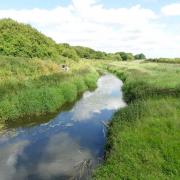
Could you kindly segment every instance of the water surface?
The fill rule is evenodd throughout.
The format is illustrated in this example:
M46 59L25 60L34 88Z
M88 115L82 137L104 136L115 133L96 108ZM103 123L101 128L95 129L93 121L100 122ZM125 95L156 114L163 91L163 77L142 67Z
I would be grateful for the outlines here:
M22 126L10 126L3 135L0 135L0 180L12 180L16 179L20 180L29 179L33 180L66 179L87 179L91 169L97 165L103 158L105 141L106 141L106 125L116 110L126 105L122 98L122 81L113 75L107 74L98 79L98 86L96 90L92 92L87 91L83 95L81 99L77 101L71 109L66 111L60 112L56 117L52 118L47 121L47 117L41 117L38 123L29 125L29 119L27 127L24 122Z

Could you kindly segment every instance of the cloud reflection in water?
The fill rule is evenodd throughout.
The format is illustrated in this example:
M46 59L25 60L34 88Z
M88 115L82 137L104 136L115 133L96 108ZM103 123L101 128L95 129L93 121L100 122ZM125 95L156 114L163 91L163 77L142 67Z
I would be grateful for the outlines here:
M52 179L67 179L71 176L75 176L79 173L78 169L80 164L86 160L92 160L93 166L98 160L98 159L103 157L105 138L106 133L102 121L110 120L114 112L114 111L122 107L127 106L123 100L121 88L123 84L119 79L112 75L108 74L99 78L97 89L93 92L86 92L83 96L74 106L71 110L62 112L48 123L44 123L31 127L26 128L22 127L11 130L0 137L0 180L12 180L16 179L20 180L29 179L33 180Z
M81 162L86 159L93 159L93 157L88 149L82 149L80 146L78 141L75 141L75 139L70 137L67 133L61 133L51 138L48 144L46 149L44 150L42 158L39 162L37 170L39 175L44 179L51 179L51 177L54 177L60 175L58 174L62 174L65 176L69 176L77 173L77 169L76 169Z
M87 120L93 117L94 113L99 113L103 110L116 110L127 105L126 104L123 100L122 97L123 96L121 91L120 90L123 84L122 81L121 81L113 76L108 74L99 79L98 84L98 88L93 92L86 92L83 96L82 100L78 102L72 110L72 120L76 121L80 121Z

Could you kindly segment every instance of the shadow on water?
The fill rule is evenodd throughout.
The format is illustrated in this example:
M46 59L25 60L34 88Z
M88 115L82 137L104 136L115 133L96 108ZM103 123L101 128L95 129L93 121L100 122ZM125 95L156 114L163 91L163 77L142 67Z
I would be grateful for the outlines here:
M32 120L27 123L23 120L19 125L8 124L9 129L4 134L0 136L0 179L5 180L17 179L20 180L29 179L33 180L66 179L89 179L92 169L96 167L98 163L102 161L104 153L104 147L106 140L106 125L116 110L127 105L123 100L121 88L122 88L122 81L112 75L108 74L102 76L98 81L98 88L92 92L87 91L72 105L66 108L58 114L54 115L48 115Z
M47 113L43 115L37 116L36 115L23 117L21 119L17 119L12 121L6 121L5 127L4 128L5 130L9 130L15 128L26 127L28 128L39 125L44 123L48 123L50 121L55 117L62 112L63 112L71 110L78 100L79 101L81 99L83 94L79 94L77 98L74 102L70 103L67 103L60 108L60 109L53 113Z

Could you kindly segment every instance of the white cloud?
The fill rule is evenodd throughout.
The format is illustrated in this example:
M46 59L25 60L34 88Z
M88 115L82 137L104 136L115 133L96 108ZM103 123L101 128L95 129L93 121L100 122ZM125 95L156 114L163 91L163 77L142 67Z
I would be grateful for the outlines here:
M83 121L92 120L94 115L104 110L108 110L112 111L126 106L126 104L123 100L122 93L120 90L122 87L123 83L118 79L111 75L105 75L99 79L97 84L98 88L93 92L86 92L83 96L82 100L77 103L74 107L71 112L72 114L72 120L75 121ZM102 120L106 120L104 116ZM103 85L106 84L106 87Z
M94 157L89 150L81 147L78 140L77 140L66 133L60 133L56 135L50 138L50 139L47 146L42 153L41 159L40 160L37 165L37 172L33 172L38 175L39 175L41 180L41 178L45 180L54 179L55 177L59 177L61 175L65 177L67 178L65 179L71 179L71 176L75 178L78 174L78 165L82 162L86 160L90 160L95 161ZM50 157L51 161L50 159L46 157Z
M135 53L143 52L150 56L177 56L180 48L180 45L175 44L177 38L175 34L167 33L164 26L159 23L159 17L156 13L149 9L145 9L139 5L134 6L130 8L105 8L102 4L98 4L96 0L74 0L67 6L60 6L50 10L44 9L33 9L29 10L25 9L21 10L0 10L0 18L10 17L21 22L29 23L34 26L39 30L59 42L67 42L73 45L78 45L89 46L96 49L107 51L129 51ZM166 51L172 47L173 44L175 54L168 51Z
M1 148L0 151L0 179L6 180L19 179L25 179L25 178L27 175L27 173L25 169L23 168L19 168L19 169L17 172L16 165L18 161L18 157L24 155L23 152L25 147L29 145L29 142L24 140L25 141L20 141L15 144L10 144Z
M175 4L171 4L163 7L162 9L162 13L168 16L180 16L180 3L173 3Z

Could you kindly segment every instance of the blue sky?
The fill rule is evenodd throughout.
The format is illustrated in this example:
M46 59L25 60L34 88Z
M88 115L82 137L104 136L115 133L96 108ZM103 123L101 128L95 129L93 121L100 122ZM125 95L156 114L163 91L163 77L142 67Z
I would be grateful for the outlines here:
M180 46L177 41L180 41L180 0L15 0L0 0L0 18L4 18L8 17L24 23L28 23L47 35L51 37L58 42L67 42L74 45L80 45L89 46L96 49L112 52L121 50L136 53L144 52L146 54L150 57L160 57L164 56L171 57L180 57Z
M67 5L72 1L70 0L0 0L0 9L9 9L13 8L17 9L28 8L28 9L35 8L41 8L50 9L54 8L58 6ZM180 0L98 0L97 2L101 3L106 7L112 8L123 7L130 7L139 4L141 4L143 7L150 8L156 11L160 10L161 7L165 5L175 3L179 3L180 1Z
M0 0L0 9L4 9L13 8L17 9L28 8L28 9L35 8L42 8L51 9L57 7L55 6L64 5L68 5L70 2L70 0Z

